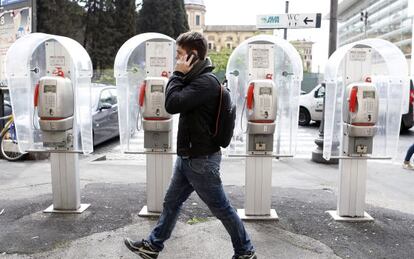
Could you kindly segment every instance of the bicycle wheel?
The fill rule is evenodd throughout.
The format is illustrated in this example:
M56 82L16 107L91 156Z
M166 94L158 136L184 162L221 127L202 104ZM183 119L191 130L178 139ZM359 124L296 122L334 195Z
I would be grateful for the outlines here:
M19 152L17 141L14 137L16 133L12 134L12 129L10 128L1 136L1 140L0 145L1 154L6 160L11 161L16 161L21 159L27 154Z

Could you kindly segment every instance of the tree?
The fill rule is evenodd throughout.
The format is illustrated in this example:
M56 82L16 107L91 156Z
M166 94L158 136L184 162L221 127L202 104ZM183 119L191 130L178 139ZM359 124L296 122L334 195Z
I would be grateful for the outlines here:
M172 22L173 30L174 28L173 38L176 39L181 33L186 32L189 30L188 19L185 9L184 1L182 0L173 0L175 1L171 1L172 6L172 10L174 10L174 14L175 16Z
M137 24L137 33L152 32L156 32L164 34L169 36L175 38L180 34L184 32L188 31L189 28L183 0L143 0L141 9L138 15Z
M46 33L51 34L65 36L76 40L79 42L83 42L83 25L84 9L74 1L64 0L38 0L37 3L36 16L37 14L37 31Z
M220 81L224 80L227 64L230 56L233 50L224 48L219 52L215 51L210 51L208 54L212 62L215 67L214 71L213 71L219 79Z
M118 49L130 38L136 34L136 22L137 16L135 0L119 0L115 2L115 12L114 21L117 34L115 47Z
M113 68L115 57L119 49L125 41L134 36L136 32L136 24L137 16L135 0L38 0L37 8L38 24L38 31L42 32L70 37L80 42L87 51L92 61L94 72L94 80L99 79L106 70Z
M104 69L112 68L117 49L115 44L117 35L119 36L114 19L116 11L115 10L115 6L113 0L87 0L85 7L87 11L85 19L85 39L83 44L85 49L87 50L92 60L93 65L96 72L94 76L95 78L99 78Z

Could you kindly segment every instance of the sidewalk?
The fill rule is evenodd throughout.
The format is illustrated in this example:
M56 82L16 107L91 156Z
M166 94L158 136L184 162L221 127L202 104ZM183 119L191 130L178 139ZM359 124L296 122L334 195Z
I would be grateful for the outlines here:
M410 258L414 249L414 172L403 170L400 165L374 162L368 163L367 196L367 212L376 219L370 223L340 223L333 221L325 211L336 208L336 189L339 169L335 166L318 165L305 159L287 159L273 162L272 187L272 208L276 209L280 220L275 222L247 222L246 226L256 247L259 258ZM41 211L51 204L50 166L48 161L13 163L0 160L0 212L4 209L0 217L0 258L138 258L123 246L122 239L127 236L134 238L145 238L156 221L136 216L146 201L144 158L126 159L121 156L116 160L90 162L91 158L82 159L80 165L82 203L91 203L91 207L81 215L69 215L45 214ZM160 258L232 258L231 242L221 223L211 216L209 211L195 194L185 204L175 230ZM243 208L244 159L225 159L222 166L222 182L235 208Z

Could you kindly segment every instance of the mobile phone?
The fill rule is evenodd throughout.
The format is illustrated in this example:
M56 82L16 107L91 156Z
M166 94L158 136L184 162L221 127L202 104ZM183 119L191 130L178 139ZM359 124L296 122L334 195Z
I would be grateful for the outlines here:
M192 51L188 54L187 58L186 62L187 61L191 58L192 55L193 57L193 58L190 64L191 65L193 65L198 59L198 58L197 54L193 51Z

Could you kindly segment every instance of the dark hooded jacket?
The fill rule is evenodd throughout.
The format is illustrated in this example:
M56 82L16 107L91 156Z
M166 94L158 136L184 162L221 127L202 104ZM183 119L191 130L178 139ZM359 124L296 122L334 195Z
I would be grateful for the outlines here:
M195 157L209 155L220 150L219 146L213 142L212 135L215 125L218 107L220 86L217 80L210 72L214 69L209 59L196 62L191 71L186 74L176 71L171 76L167 85L165 104L166 111L172 114L180 114L177 139L177 155Z

